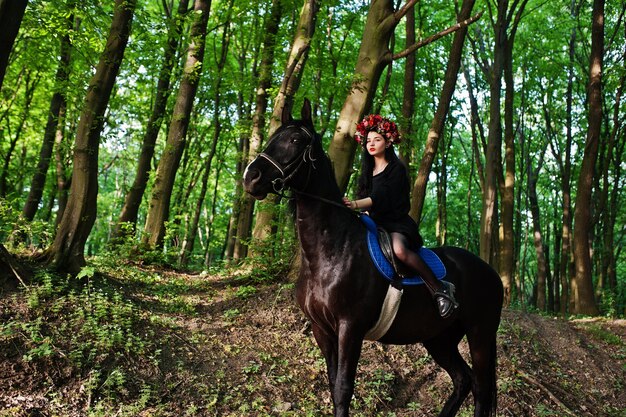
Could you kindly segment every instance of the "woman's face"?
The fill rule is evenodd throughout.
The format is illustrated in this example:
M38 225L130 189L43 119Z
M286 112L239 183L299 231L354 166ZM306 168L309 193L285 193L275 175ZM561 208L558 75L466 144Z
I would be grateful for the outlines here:
M380 156L384 155L387 145L388 145L383 136L376 132L370 131L367 136L366 142L366 146L368 153L374 157Z

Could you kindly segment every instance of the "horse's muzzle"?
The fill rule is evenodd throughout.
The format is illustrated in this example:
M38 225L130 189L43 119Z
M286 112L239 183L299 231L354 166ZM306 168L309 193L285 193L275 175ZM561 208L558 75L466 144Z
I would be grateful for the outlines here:
M253 167L252 166L255 160L246 167L244 172L243 181L244 190L254 198L258 200L262 200L267 197L268 192L263 190L262 178L263 176L261 171Z

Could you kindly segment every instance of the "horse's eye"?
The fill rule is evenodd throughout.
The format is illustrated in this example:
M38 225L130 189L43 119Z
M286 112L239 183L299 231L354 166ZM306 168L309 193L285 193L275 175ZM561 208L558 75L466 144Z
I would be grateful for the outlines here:
M291 143L295 143L294 144L299 142L299 138L297 137L291 137Z

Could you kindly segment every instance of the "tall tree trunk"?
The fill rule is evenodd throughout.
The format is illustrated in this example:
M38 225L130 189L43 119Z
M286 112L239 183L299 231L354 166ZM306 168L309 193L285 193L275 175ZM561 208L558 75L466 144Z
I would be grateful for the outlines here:
M534 244L537 261L537 291L536 306L539 311L546 311L546 290L547 272L548 268L544 248L544 241L541 229L541 219L536 187L540 170L543 164L543 158L544 152L541 152L536 169L533 169L529 152L526 156L528 189L528 195L529 203L532 219Z
M255 99L255 110L252 121L252 128L248 158L248 162L252 161L259 151L265 138L264 134L266 122L265 117L269 98L268 97L269 90L272 84L272 70L274 63L274 56L278 31L283 12L283 6L281 0L273 0L270 14L266 19L264 26L264 35L262 56L259 71L259 82ZM242 198L242 204L237 226L237 236L233 256L237 260L244 259L247 255L249 241L251 233L254 205L254 199L246 193Z
M319 4L317 0L306 0L301 10L299 21L286 65L283 79L280 89L274 102L274 106L269 125L268 137L271 137L280 125L280 116L284 107L292 109L294 96L299 88L308 56L311 43L314 33L317 14L319 10ZM276 217L275 206L278 200L277 196L271 196L270 201L258 206L254 229L252 235L255 241L264 242L271 236L272 226ZM251 250L251 255L255 255L255 249ZM256 246L252 248L262 248L264 245Z
M55 226L59 225L61 221L67 204L68 196L68 192L71 184L71 180L68 180L68 176L66 170L66 156L63 150L63 141L65 137L65 132L64 128L66 120L66 107L64 104L59 111L58 123L55 135L55 144L54 148L55 160L55 167L57 191L57 202L58 208L55 221Z
M438 105L427 136L422 157L413 189L410 214L418 223L421 219L428 180L434 158L438 148L440 139L445 123L455 89L460 68L463 49L467 32L467 26L456 31L451 48L446 69L443 88L439 98ZM465 0L457 19L460 23L470 18L476 0Z
M562 232L560 258L560 266L559 275L561 282L560 307L560 314L564 317L567 315L570 298L570 288L572 284L570 277L574 272L571 242L572 235L571 194L571 150L573 138L572 116L573 104L575 54L576 48L576 36L577 28L572 26L569 42L569 56L567 76L566 107L566 134L565 153L564 158L558 158L562 161L561 165L562 177L561 185L562 203ZM577 0L572 0L571 5L571 17L573 20L577 19Z
M572 290L572 295L575 305L575 314L597 315L599 311L594 298L592 275L592 265L590 251L590 238L592 231L591 219L592 190L594 179L594 170L598 154L602 120L602 72L604 48L604 0L594 0L592 18L592 39L590 60L588 93L589 113L588 128L583 158L578 182L574 218L574 255L576 272Z
M526 0L523 0L517 12L516 19L511 28L506 44L503 73L504 71L505 89L504 118L505 168L504 182L501 191L502 195L499 254L499 271L505 291L504 305L508 306L511 302L511 297L514 280L516 252L514 236L515 168L515 157L514 98L515 93L513 59L513 51L515 36L520 18L525 8Z
M414 145L412 140L413 130L413 118L415 103L415 96L416 58L414 53L407 56L404 64L403 93L401 113L402 117L400 128L403 140L399 147L400 155L400 159L408 166L412 158L411 156ZM407 12L405 26L406 36L405 34L406 41L405 48L408 48L416 42L415 17L415 8L410 8Z
M495 264L496 260L495 256L497 252L494 246L494 236L499 227L497 214L498 198L498 175L502 165L501 147L502 143L501 104L501 86L505 60L508 4L508 0L497 0L497 17L494 28L495 36L493 62L489 76L490 81L489 128L487 147L485 157L485 182L483 188L480 236L480 255L482 259L491 264ZM509 298L510 288L505 288L505 299Z
M0 28L3 28L0 31L0 88L2 87L3 81L9 61L10 54L16 37L19 31L20 26L27 6L28 0L0 0Z
M124 203L113 234L114 242L131 230L123 224L131 225L133 230L136 225L139 210L149 178L156 142L162 123L168 98L170 94L170 84L171 74L176 62L176 53L181 36L184 17L188 9L189 0L180 0L176 16L168 16L173 23L169 25L170 29L157 84L156 95L152 112L146 126L146 130L143 137L142 146L137 165L137 169L133 183L125 197Z
M22 188L15 181L12 185L11 190L9 190L8 178L9 176L9 169L17 144L21 138L22 132L29 115L34 94L39 78L31 79L31 74L28 70L25 75L24 100L23 108L17 126L18 126L15 133L11 139L8 150L4 156L4 160L2 170L0 174L0 197L6 197L11 192L16 192L21 193ZM16 171L21 171L21 168Z
M84 250L86 242L96 218L98 186L98 161L99 141L104 122L104 116L124 54L131 28L133 15L136 4L135 0L116 0L112 23L105 49L101 56L95 73L90 82L78 127L74 149L72 182L68 203L53 243L44 254L52 265L58 270L76 273L85 265Z
M74 17L72 13L67 20L67 31L61 40L60 51L60 59L55 78L55 91L52 96L50 104L47 123L45 129L37 167L31 183L30 190L25 204L23 208L23 214L24 218L30 221L34 218L41 200L52 155L56 132L59 127L60 118L59 116L61 109L66 107L65 85L69 77L69 68L71 53L71 43L69 33L73 27L74 23Z
M230 27L231 12L234 0L230 0L227 18L223 30L221 41L221 51L215 76L214 96L213 127L213 137L210 146L209 152L204 161L204 172L201 181L201 189L196 202L193 217L187 231L183 245L179 262L183 265L187 264L189 257L193 251L202 209L208 188L208 182L211 172L211 165L216 152L218 141L222 130L220 118L221 108L221 87L223 71L227 60L231 34Z
M143 243L151 248L157 248L162 246L166 231L165 224L169 217L170 203L176 175L186 143L187 132L194 101L202 73L207 27L211 4L211 0L195 0L194 7L193 22L190 29L190 39L182 78L172 116L165 148L158 165L150 201L142 239Z

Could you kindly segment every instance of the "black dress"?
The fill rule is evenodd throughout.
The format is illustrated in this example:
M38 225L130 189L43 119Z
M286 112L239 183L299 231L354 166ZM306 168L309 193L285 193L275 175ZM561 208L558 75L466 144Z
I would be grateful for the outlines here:
M382 172L372 177L372 190L370 194L373 204L369 211L370 215L375 222L389 232L400 232L408 238L411 247L418 248L423 245L423 241L416 223L409 215L410 205L410 187L408 174L405 166L400 160L392 160Z

